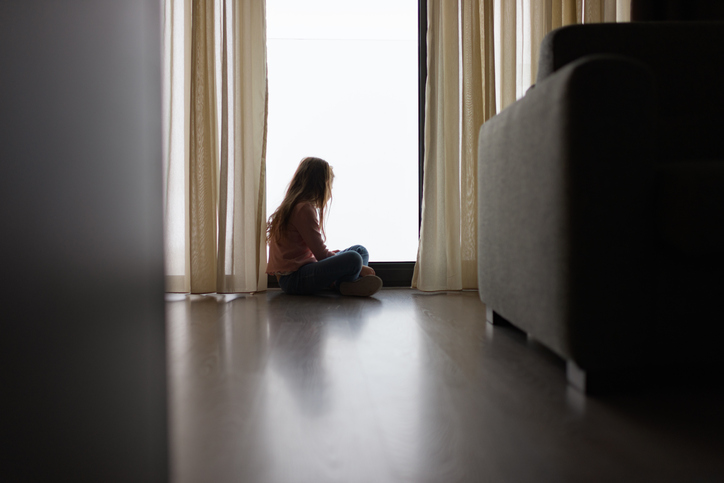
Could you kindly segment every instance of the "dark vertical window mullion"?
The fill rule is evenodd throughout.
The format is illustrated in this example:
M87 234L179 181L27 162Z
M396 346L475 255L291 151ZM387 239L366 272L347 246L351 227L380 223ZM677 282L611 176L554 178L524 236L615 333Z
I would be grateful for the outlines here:
M425 116L425 104L427 73L427 0L419 0L418 3L418 102L418 130L419 134L418 138L419 150L419 171L418 230L420 230L422 218L423 181L424 173L424 164Z

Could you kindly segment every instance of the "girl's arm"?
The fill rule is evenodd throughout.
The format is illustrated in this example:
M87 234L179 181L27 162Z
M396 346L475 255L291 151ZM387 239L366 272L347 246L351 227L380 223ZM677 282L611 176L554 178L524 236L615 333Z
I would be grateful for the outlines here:
M296 212L290 221L295 227L318 261L334 256L335 252L328 250L323 240L319 227L316 210L310 203L300 203L300 206L295 208Z

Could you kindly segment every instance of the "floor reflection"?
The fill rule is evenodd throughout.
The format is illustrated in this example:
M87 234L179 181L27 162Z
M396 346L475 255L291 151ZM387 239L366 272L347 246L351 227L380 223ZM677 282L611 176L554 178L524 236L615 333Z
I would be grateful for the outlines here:
M591 398L567 388L564 363L513 328L487 326L483 306L475 293L426 294L408 290L384 290L372 299L355 299L326 294L316 297L292 297L278 292L238 296L175 296L167 301L173 482L387 482L410 481L705 481L707 475L723 476L721 394L678 391L670 386L662 392Z
M368 323L373 322L382 305L379 300L343 298L333 294L310 297L296 297L278 293L270 294L268 318L272 347L256 433L266 450L267 463L263 471L252 476L262 481L324 481L336 474L366 474L359 471L364 463L363 457L379 446L379 442L369 440L375 437L377 423L369 404L368 386L358 360L360 338L364 335Z
M271 337L274 341L275 348L270 361L270 366L286 384L292 399L305 417L320 417L332 410L334 392L339 392L340 381L334 376L340 372L340 360L345 357L338 352L354 350L353 345L346 342L352 340L361 334L366 322L381 308L381 301L374 299L358 299L344 300L344 304L339 303L341 299L335 296L297 297L281 293L270 298L267 319ZM320 305L321 309L314 309L312 314L304 315L311 305Z
M168 348L169 353L172 475L174 481L225 481L228 475L239 471L239 463L246 463L233 456L244 453L249 448L246 437L248 428L247 420L253 416L259 386L269 349L269 334L266 324L266 294L237 296L208 296L188 295L184 299L167 302Z

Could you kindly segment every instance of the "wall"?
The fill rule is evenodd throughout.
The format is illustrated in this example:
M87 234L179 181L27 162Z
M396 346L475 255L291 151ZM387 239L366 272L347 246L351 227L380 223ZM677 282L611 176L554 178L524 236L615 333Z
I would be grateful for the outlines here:
M705 20L724 20L724 3L720 0L633 0L631 6L631 17L632 21L682 21Z
M82 0L0 0L0 306L1 468L3 481L165 481L168 473L163 282L161 172L160 7L157 0L94 1Z

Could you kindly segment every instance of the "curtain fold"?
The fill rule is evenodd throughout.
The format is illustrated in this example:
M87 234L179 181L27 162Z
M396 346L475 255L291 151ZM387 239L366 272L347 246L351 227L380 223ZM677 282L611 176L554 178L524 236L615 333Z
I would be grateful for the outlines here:
M461 0L449 2L445 0L428 0L428 75L426 87L425 150L421 233L412 286L427 291L477 289L477 132L485 121L522 96L535 80L537 73L539 46L544 36L553 29L573 23L629 21L630 0Z
M216 122L214 46L214 7L213 0L193 0L192 7L191 46L191 76L190 83L191 95L188 143L189 143L189 195L188 199L189 221L189 277L190 291L194 293L214 292L216 288L215 279L216 253L217 168L216 153Z
M266 243L266 192L265 169L268 96L266 58L265 10L263 1L246 0L241 2L224 0L224 11L232 17L224 20L224 26L231 22L231 36L225 35L222 64L225 74L222 80L222 109L226 109L222 122L221 181L219 232L218 292L228 293L266 290L267 278L265 271L267 262Z
M449 141L459 138L460 127L459 108L459 85L458 12L457 3L444 0L428 0L427 69L425 135L424 146L425 152L424 167L421 236L412 284L416 288L437 287L462 288L462 267L460 251L460 227L459 144ZM420 258L433 252L435 256Z
M211 293L254 292L266 289L266 261L265 162L267 97L265 1L256 0L164 0L164 134L165 228L167 292Z

